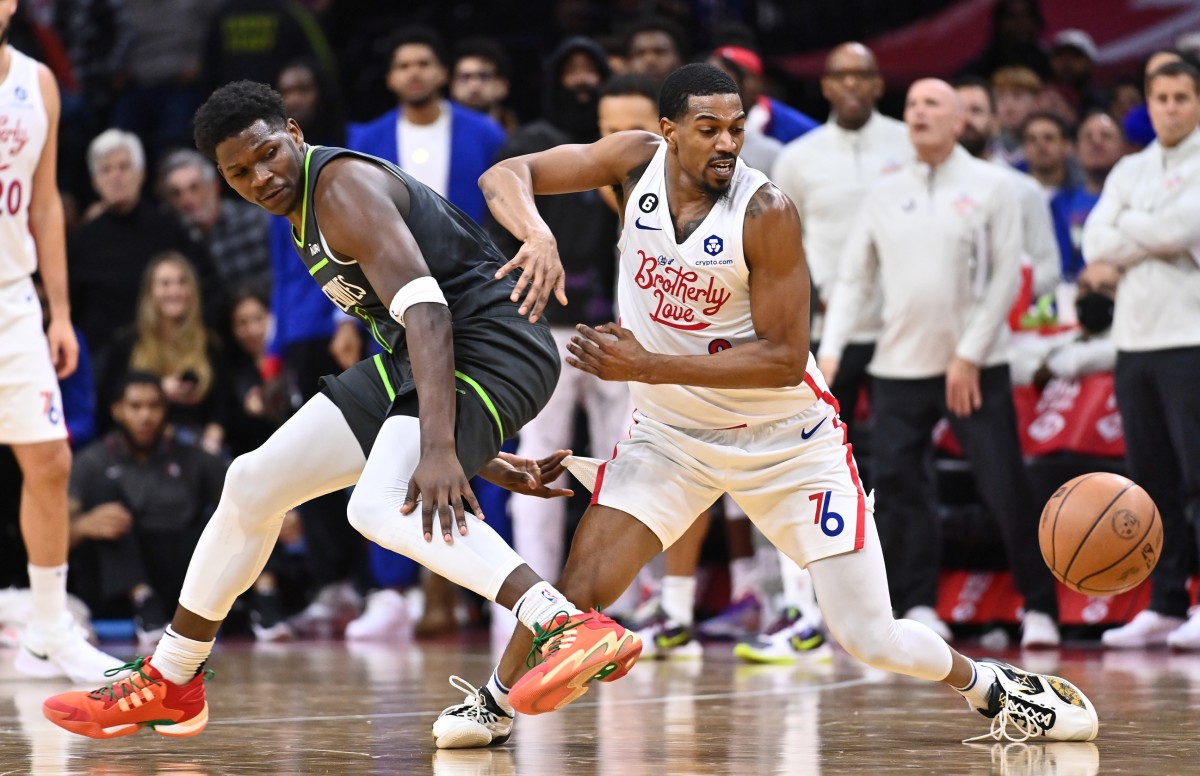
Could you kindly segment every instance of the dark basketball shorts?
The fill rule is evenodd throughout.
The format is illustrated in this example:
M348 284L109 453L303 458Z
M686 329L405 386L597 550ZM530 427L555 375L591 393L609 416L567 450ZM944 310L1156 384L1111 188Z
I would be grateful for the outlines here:
M561 362L548 326L518 316L492 314L454 322L456 413L456 448L465 474L472 477L485 463L495 457L505 439L513 436L546 405L557 383ZM419 417L419 402L407 352L384 353L359 362L340 374L321 377L321 390L339 408L367 457L384 421L393 415Z

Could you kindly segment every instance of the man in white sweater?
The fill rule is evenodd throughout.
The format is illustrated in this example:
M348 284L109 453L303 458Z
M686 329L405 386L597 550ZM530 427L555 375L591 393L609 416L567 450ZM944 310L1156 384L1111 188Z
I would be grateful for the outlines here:
M828 123L787 145L772 168L772 180L792 199L800 213L813 288L816 295L813 340L819 343L822 335L821 323L837 277L838 263L860 203L869 185L885 175L899 170L914 157L904 124L874 110L885 89L872 51L858 42L839 45L830 53L821 83L822 92L832 105ZM837 378L830 388L847 416L852 416L859 392L867 383L866 368L871 359L880 328L880 295L875 289L857 327L850 333Z
M813 341L819 342L826 307L836 280L838 263L866 187L884 175L898 171L913 158L904 123L878 113L875 108L885 89L873 52L861 43L847 42L832 49L821 82L822 93L832 107L827 123L786 145L771 170L772 179L793 201L800 215L814 298ZM783 618L769 632L735 648L735 654L748 661L778 663L808 656L816 642L806 630L820 623L807 574L781 553L782 603ZM850 336L835 382L831 383L831 392L838 399L843 416L852 417L861 391L868 385L867 365L871 361L880 327L880 295L876 289L869 300L870 309ZM867 428L851 423L849 436L858 454L866 448ZM869 459L859 459L864 481L870 484Z
M982 501L1000 523L1016 585L1025 600L1023 647L1058 645L1056 588L1037 547L1037 512L1021 456L1007 362L1007 315L1017 290L1022 241L1020 208L1009 175L995 165L975 159L955 143L965 120L962 103L952 87L940 80L916 81L907 95L905 118L917 160L901 172L881 179L868 191L844 249L819 354L827 381L835 378L844 347L865 309L873 284L883 289L882 327L870 369L873 378L875 483L880 495L878 514L894 608L949 634L935 612L941 545L932 468L931 430L946 415L970 462Z
M1133 648L1165 644L1178 649L1200 649L1200 612L1185 622L1189 601L1186 585L1200 521L1200 395L1196 382L1200 372L1200 175L1200 72L1177 60L1153 70L1146 79L1148 111L1158 139L1142 152L1123 158L1111 172L1083 230L1083 251L1089 262L1110 262L1125 269L1117 299L1112 334L1118 353L1115 376L1118 405L1123 422L1129 475L1149 493L1160 511L1164 532L1162 552L1153 575L1150 606L1125 626L1105 632L1101 641L1111 648Z

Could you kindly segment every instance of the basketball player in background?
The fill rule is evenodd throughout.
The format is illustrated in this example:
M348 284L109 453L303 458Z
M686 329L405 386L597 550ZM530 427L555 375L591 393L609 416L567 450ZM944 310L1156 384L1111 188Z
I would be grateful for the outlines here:
M0 186L0 200L5 211L0 220L0 396L0 444L10 445L23 475L19 524L27 555L33 608L14 665L21 674L41 678L65 678L77 683L103 680L105 670L121 663L90 645L66 607L66 590L69 522L67 489L71 458L57 377L68 377L77 366L78 345L70 319L63 209L56 181L57 138L61 98L50 70L7 43L18 0L0 1L0 124L5 130L0 147L0 168L5 170ZM48 298L49 324L43 335L41 310L31 275L39 270Z
M1032 674L993 660L976 662L954 651L926 625L893 618L872 499L863 491L836 404L809 351L809 281L796 208L763 174L739 162L746 116L735 84L725 73L705 63L676 69L664 82L659 99L661 137L645 132L618 132L589 145L564 146L498 163L479 181L495 218L525 245L503 271L525 270L516 287L536 294L557 262L557 242L537 212L534 196L615 186L624 216L618 286L621 325L579 326L567 363L602 379L628 381L638 409L630 435L598 473L591 505L579 525L559 588L584 605L607 605L625 590L643 565L682 535L695 516L724 493L730 494L771 541L809 572L829 630L850 654L875 668L946 683L966 697L969 706L994 720L989 737L1091 740L1099 727L1094 707L1074 686L1062 679ZM529 641L519 630L488 683L443 712L432 729L438 747L476 747L502 742L512 733L513 705L503 691L522 678ZM540 713L561 707L528 702L524 693L513 692L522 712Z

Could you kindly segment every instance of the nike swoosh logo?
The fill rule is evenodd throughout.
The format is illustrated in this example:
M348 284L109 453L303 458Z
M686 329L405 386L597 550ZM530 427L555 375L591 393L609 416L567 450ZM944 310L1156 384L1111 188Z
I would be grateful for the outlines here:
M801 433L802 439L808 440L821 426L825 422L826 418L822 418L822 420L815 425L811 430L802 430Z
M642 225L640 222L640 217L635 219L635 225L638 229L658 231L662 231L662 229L657 227Z
M25 648L28 653L34 657L40 660L44 661L48 661L49 657L48 654L41 654L26 646Z

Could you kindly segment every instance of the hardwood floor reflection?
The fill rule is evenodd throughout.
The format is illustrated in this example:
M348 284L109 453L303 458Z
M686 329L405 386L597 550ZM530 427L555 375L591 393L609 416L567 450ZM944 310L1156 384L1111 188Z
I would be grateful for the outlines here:
M94 741L65 734L41 717L41 700L66 686L20 680L11 675L12 652L0 650L0 774L207 776L222 774L357 774L516 775L786 774L800 776L895 773L993 775L1192 774L1200 772L1200 656L1152 652L1113 653L1091 648L1000 656L1030 670L1060 674L1079 684L1101 712L1101 732L1096 744L961 744L961 739L984 732L988 723L942 686L869 671L841 652L831 663L794 667L747 666L736 663L726 647L709 645L703 663L641 663L625 680L601 687L560 713L519 719L510 745L493 750L437 752L430 739L430 724L440 710L461 698L446 682L451 673L477 683L487 676L494 658L486 642L448 642L355 647L337 642L303 643L265 648L250 644L223 644L212 663L217 678L208 686L212 720L204 735L175 741L145 733L110 741Z

